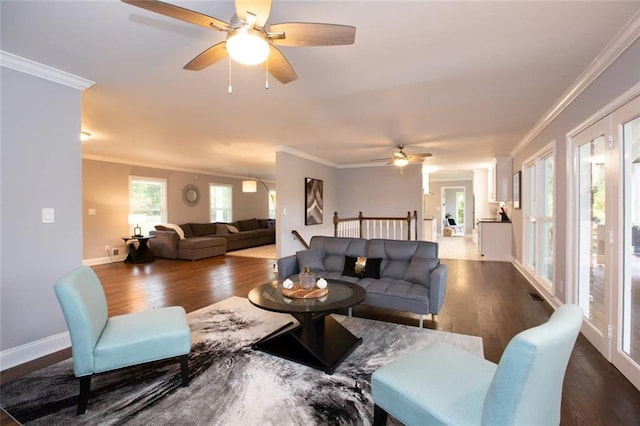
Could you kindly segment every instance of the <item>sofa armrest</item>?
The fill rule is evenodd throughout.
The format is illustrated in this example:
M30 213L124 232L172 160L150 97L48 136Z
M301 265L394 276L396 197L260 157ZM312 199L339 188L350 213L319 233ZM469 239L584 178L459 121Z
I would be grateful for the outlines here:
M429 311L434 314L438 314L444 302L446 292L447 272L447 266L443 264L439 264L431 273L430 279L429 302Z
M300 272L299 269L296 255L290 255L277 260L278 274L278 280L282 281L292 275L298 274Z
M155 256L164 258L177 259L178 255L178 249L179 237L177 233L173 231L166 231L152 230L149 234L156 237L150 241L150 247L152 252Z

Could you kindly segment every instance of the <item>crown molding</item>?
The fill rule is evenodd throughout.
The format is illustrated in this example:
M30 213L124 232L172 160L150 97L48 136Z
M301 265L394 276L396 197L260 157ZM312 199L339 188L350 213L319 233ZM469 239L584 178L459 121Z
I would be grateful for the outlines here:
M525 136L521 142L511 151L510 156L514 157L518 154L563 111L603 72L623 53L627 50L632 43L636 41L640 35L640 12L639 10L605 47L602 51L589 65L533 127Z
M215 177L221 177L245 180L252 179L247 175L241 175L218 172L211 170L198 169L185 167L179 167L168 165L139 161L135 161L121 158L104 156L89 154L82 154L82 159L127 165L139 167L143 167L166 170L197 174ZM267 179L262 179L266 182L275 183L271 180Z
M95 82L83 78L54 68L13 54L5 51L0 50L0 66L12 69L41 78L67 86L80 90L85 90L95 84Z
M280 145L276 147L275 152L284 152L300 158L306 159L312 161L336 168L339 168L339 165L333 162L303 152L287 146Z

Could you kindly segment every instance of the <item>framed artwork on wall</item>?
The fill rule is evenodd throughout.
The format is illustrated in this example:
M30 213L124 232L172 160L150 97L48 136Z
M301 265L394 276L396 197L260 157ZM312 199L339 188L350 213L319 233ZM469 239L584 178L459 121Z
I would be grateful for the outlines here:
M305 178L305 225L323 224L323 181L318 179L310 178Z
M521 171L517 171L513 176L513 205L514 209L521 209Z

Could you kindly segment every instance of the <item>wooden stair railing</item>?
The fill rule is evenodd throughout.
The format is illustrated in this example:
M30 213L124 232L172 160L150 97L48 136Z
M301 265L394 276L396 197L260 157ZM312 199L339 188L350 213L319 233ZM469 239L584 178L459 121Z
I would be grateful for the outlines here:
M307 249L309 248L309 245L300 234L296 230L292 230L291 232L294 237Z
M398 239L417 240L417 211L414 210L413 214L409 211L405 217L366 217L360 211L357 217L345 218L340 218L337 212L334 212L333 220L334 228L334 236L339 236L363 238L379 238ZM412 221L413 223L413 239L412 236ZM406 224L406 230L404 229Z

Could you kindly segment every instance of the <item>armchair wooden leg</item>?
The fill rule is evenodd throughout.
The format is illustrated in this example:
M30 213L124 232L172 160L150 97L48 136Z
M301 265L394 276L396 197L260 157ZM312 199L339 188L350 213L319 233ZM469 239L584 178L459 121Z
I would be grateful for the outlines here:
M92 375L86 375L88 376L83 376L79 378L80 390L78 402L77 415L85 414L87 406L90 392L91 381Z
M385 426L387 422L388 414L388 413L376 404L374 404L374 415L373 426Z
M187 354L180 356L181 374L182 382L182 386L184 387L188 386L189 382L188 356L188 354Z

